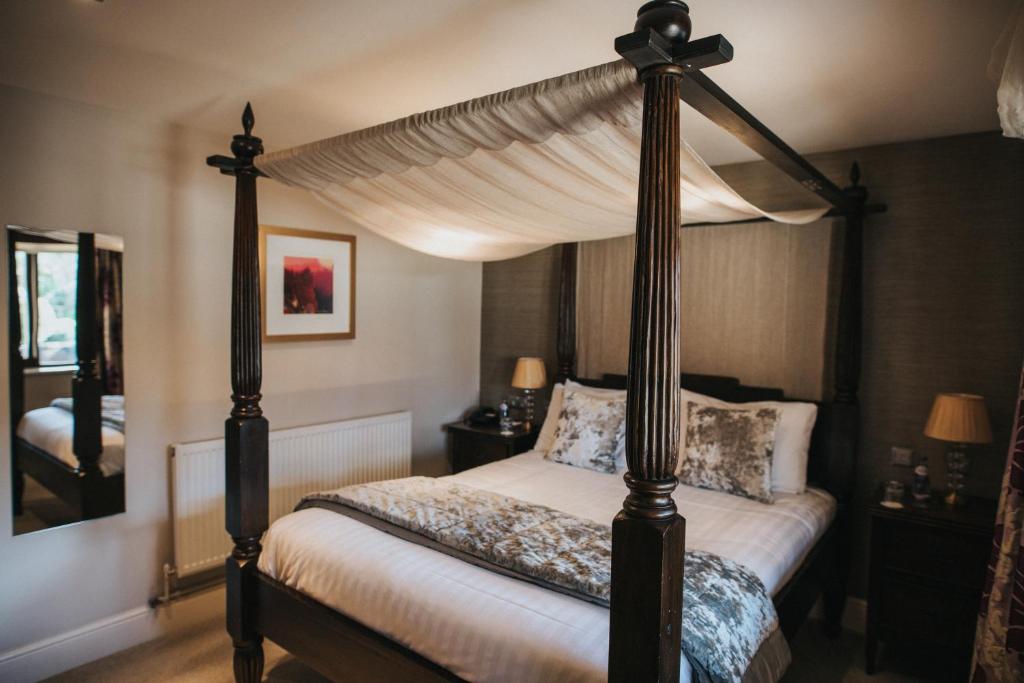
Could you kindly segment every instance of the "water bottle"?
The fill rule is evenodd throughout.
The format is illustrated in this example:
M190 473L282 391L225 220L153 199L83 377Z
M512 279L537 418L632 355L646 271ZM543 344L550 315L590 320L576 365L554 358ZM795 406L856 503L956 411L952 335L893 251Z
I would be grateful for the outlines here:
M510 414L510 410L507 401L503 400L499 405L498 409L501 434L507 436L512 434L512 420Z

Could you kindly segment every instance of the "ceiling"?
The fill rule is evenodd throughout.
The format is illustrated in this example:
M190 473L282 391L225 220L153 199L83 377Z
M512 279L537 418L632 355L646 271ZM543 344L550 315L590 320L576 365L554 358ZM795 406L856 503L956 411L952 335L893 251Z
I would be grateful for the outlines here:
M270 149L281 149L613 60L613 38L630 30L640 0L178 0L0 0L0 83L218 133L227 136L239 131L238 118L246 100L252 100L259 133ZM696 37L722 32L735 46L735 60L706 73L801 153L996 129L995 84L985 76L990 51L1012 9L1013 0L962 2L943 0L689 0ZM713 165L755 158L754 154L691 111L685 111L686 137Z

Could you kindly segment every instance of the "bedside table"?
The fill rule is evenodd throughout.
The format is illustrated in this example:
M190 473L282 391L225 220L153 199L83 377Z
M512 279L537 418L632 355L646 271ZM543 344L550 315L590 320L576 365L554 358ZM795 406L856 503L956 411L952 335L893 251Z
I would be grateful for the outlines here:
M539 434L538 426L528 432L518 427L511 436L502 436L498 426L473 426L460 421L445 426L450 436L450 465L452 473L456 473L525 452L533 448Z
M936 651L931 661L940 661L953 680L966 680L968 676L980 599L993 539L996 501L974 498L963 508L946 508L941 493L933 492L931 502L920 507L905 499L903 509L886 508L876 501L869 508L871 532L865 655L867 673L874 673L877 668L879 641L909 643Z

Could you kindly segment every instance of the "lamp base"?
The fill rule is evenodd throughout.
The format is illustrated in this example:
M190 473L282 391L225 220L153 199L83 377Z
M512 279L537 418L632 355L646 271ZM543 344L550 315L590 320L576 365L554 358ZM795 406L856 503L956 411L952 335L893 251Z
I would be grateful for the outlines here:
M967 446L963 444L957 444L949 447L946 455L947 477L947 493L944 498L947 506L952 507L963 507L967 502L967 497L963 492L970 463L970 459L967 452Z
M524 401L524 418L523 427L527 432L532 431L535 411L535 403L534 390L530 389L523 389Z

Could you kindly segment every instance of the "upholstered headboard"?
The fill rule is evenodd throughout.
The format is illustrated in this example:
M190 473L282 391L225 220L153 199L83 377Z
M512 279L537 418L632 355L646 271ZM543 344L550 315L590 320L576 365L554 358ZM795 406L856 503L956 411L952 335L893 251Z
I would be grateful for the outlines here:
M855 466L859 408L856 404L821 401L803 401L815 403L818 407L818 416L813 430L808 462L808 482L831 493L841 505L847 503L852 495L855 479ZM682 373L681 386L685 389L726 401L739 403L762 401L802 401L785 397L781 389L743 385L736 377ZM574 378L584 385L621 389L626 389L626 375L606 373L600 379Z

